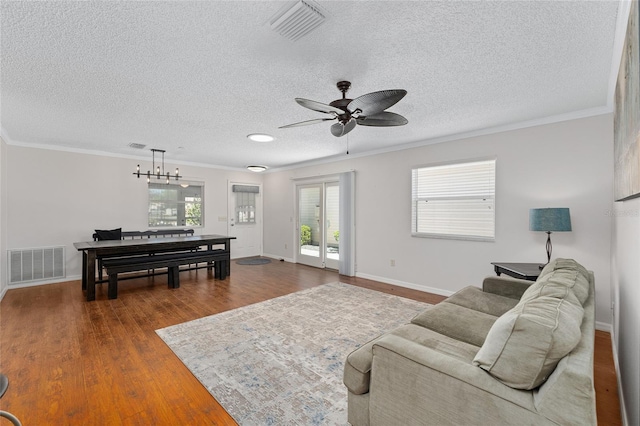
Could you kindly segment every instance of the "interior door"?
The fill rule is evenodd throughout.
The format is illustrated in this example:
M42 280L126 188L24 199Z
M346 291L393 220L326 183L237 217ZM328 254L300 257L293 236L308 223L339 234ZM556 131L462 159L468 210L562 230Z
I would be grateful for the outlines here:
M339 187L337 181L329 183L318 183L301 185L297 185L297 228L298 240L297 262L311 266L323 268L339 269Z
M228 215L227 220L228 228L227 235L237 238L231 241L231 258L241 258L245 257L258 256L262 254L262 186L258 184L254 184L234 182L228 181Z

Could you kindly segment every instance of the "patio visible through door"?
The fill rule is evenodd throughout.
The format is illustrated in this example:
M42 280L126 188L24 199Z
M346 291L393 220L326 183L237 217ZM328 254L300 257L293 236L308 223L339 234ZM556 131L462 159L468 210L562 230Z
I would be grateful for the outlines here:
M338 269L340 252L339 207L339 185L337 181L297 186L297 200L298 212L297 221L298 245L297 262L317 267L324 268Z

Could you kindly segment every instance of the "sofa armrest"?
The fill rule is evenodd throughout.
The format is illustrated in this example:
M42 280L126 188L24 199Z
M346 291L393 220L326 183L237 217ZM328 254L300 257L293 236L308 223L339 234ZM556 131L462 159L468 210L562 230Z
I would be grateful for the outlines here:
M415 423L415 419L428 418L435 424L471 424L481 418L487 424L526 424L551 424L536 412L532 392L513 389L503 384L478 367L468 362L451 356L402 337L388 334L379 339L373 346L373 359L370 388L370 414L371 424L391 424L398 421L402 424Z
M495 276L489 276L484 279L482 286L483 291L519 300L523 294L534 282L526 280L511 277Z

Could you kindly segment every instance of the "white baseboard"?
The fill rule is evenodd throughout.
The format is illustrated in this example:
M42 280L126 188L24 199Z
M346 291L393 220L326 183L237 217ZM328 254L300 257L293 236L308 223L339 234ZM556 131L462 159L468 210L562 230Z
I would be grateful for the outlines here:
M68 276L61 278L54 279L48 280L42 280L23 283L14 284L10 284L6 290L21 288L53 284L74 281L82 279L81 275L74 275L72 276Z
M623 426L628 426L629 424L623 391L620 372L618 360L618 356L617 347L615 343L615 334L612 327L611 334L611 341L614 363L616 373L617 381L618 393L620 402L621 418Z
M356 272L356 277L377 281L402 287L431 293L448 297L455 293L454 292L446 290L431 287L418 284L400 281L378 276Z
M361 273L356 273L357 277L363 278L408 288L431 293L448 297L455 293L455 292L408 282L401 281L373 275ZM596 321L595 328L598 330L612 333L612 325L608 323Z
M291 258L286 258L281 256L264 253L263 252L262 256L278 260L283 260L290 263L295 263L293 259Z
M608 323L597 321L595 323L595 329L601 331L612 333L612 325Z

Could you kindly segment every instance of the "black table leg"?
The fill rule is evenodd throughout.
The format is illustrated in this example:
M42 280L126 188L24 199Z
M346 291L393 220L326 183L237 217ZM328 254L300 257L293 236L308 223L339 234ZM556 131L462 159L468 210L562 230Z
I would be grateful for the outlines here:
M87 251L87 266L85 271L86 277L86 283L87 301L91 301L95 300L95 275L96 259L96 255L95 251Z
M81 268L82 274L82 290L86 290L87 286L87 255L86 251L82 251L82 270Z

